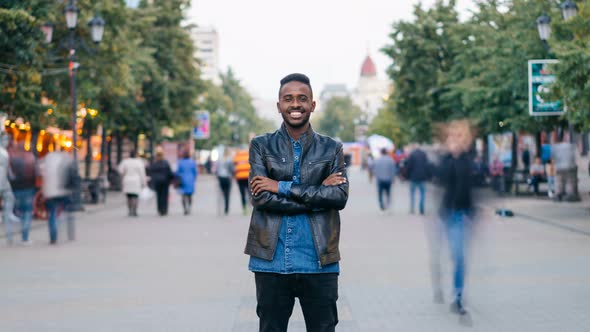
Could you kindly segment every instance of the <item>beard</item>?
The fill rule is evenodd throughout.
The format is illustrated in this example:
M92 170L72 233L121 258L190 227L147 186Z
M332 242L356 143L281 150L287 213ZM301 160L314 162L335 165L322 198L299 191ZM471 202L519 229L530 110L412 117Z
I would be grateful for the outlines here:
M307 111L302 111L302 117L299 119L291 119L288 113L281 113L283 119L286 124L290 127L296 129L301 128L307 125L309 122L311 114L306 110Z

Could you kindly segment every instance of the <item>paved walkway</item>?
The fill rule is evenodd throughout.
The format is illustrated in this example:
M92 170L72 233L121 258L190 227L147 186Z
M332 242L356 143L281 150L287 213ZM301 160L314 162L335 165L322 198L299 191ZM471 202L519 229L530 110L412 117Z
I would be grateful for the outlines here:
M217 190L214 178L205 176L199 179L194 215L186 217L182 215L178 196L172 196L172 214L166 218L157 217L153 203L140 208L140 218L126 218L122 195L110 195L108 204L79 215L77 241L67 243L63 231L58 246L48 247L46 227L38 228L31 233L35 244L30 247L0 247L0 331L257 331L253 276L247 269L248 256L242 255L249 218L241 215L237 190L234 185L230 215L221 217L217 213ZM427 232L435 221L433 189L429 188L430 197L425 218L408 214L407 184L397 183L394 190L394 208L391 214L384 214L377 210L374 184L369 184L364 173L354 169L350 175L351 189L349 204L343 213L341 248L342 253L338 331L453 331L468 327L474 331L585 331L590 325L590 235L530 220L523 215L530 212L546 211L542 217L552 222L586 230L589 216L570 212L569 205L527 199L517 210L520 214L513 218L499 218L490 209L482 209L471 251L467 300L471 319L460 320L449 312L450 287L445 288L446 304L433 304L429 266L430 254ZM305 331L300 310L296 305L289 331ZM499 201L489 198L482 205L515 204L513 200ZM443 285L450 286L449 266L445 264ZM587 201L575 204L582 209L588 206ZM442 261L446 263L448 255L443 249Z

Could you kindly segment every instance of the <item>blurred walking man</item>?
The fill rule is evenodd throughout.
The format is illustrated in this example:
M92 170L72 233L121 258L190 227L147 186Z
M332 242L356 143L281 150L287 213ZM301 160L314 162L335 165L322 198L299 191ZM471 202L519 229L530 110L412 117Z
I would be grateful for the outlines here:
M394 179L396 171L395 161L393 159L388 153L387 149L383 148L381 151L381 156L373 161L373 173L376 179L377 185L379 206L382 211L388 210L391 204L391 189Z
M334 331L338 320L336 303L338 295L340 217L338 211L345 207L348 197L348 187L342 145L331 138L315 133L308 122L315 107L309 78L302 74L290 74L280 81L278 109L284 120L280 130L257 137L251 143L249 161L251 166L250 185L254 204L245 252L250 257L249 269L255 273L257 301L257 314L260 320L259 331L286 331L296 296L301 306L308 331Z
M248 191L248 181L250 170L250 165L248 161L249 150L241 150L235 153L233 160L234 166L234 176L238 185L239 190L241 198L242 208L243 214L246 215L247 211L247 199L249 196Z
M21 239L23 245L29 245L32 243L29 237L30 226L33 218L33 199L36 191L37 169L37 162L35 157L31 151L25 151L23 143L18 143L13 145L13 153L10 159L10 167L13 173L11 183L16 201L16 209L20 214L22 222L22 235Z
M463 297L465 278L466 243L469 238L473 224L474 205L471 188L473 182L471 178L472 162L468 152L473 140L470 124L465 120L452 121L447 129L446 146L448 153L442 160L438 172L443 191L442 202L440 212L444 231L446 232L454 267L453 276L454 294L455 298L450 308L454 312L464 316L467 312L464 306ZM438 283L440 279L435 281L435 300L442 300L442 292ZM441 271L434 271L433 275L439 275Z
M424 206L425 196L425 186L424 182L430 177L430 165L426 153L416 146L411 153L407 161L407 177L410 182L410 213L414 214L415 192L417 188L419 191L419 211L421 215L424 215L425 210Z

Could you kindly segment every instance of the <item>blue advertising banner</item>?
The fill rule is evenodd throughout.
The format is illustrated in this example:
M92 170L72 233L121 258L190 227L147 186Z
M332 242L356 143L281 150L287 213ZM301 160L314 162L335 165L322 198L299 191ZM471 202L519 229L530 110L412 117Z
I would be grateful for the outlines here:
M195 111L193 121L193 139L208 139L210 136L210 115L208 111Z
M564 108L561 100L545 100L543 94L550 92L549 86L556 80L556 76L550 69L550 64L558 63L558 60L528 60L529 90L529 114L533 116L556 115L560 115L564 113Z

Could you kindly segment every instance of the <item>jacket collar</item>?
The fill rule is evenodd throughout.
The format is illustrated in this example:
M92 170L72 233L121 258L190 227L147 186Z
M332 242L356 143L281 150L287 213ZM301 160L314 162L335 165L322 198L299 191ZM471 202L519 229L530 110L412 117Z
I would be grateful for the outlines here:
M308 147L310 145L313 140L315 136L315 132L310 124L309 128L306 132L302 134L299 140L301 144L304 149ZM279 133L286 139L290 141L294 141L293 140L289 134L285 124L283 122L280 129L279 128Z

